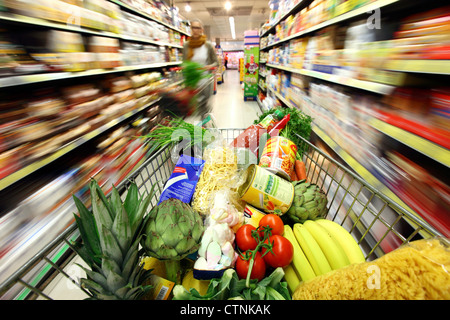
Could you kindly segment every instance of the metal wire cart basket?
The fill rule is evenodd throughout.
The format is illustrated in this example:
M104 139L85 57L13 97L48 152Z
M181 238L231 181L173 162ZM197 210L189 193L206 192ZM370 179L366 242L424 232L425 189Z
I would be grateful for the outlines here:
M327 193L329 209L327 219L333 220L344 226L357 240L364 253L367 260L373 260L396 248L403 243L413 240L441 235L427 223L391 201L349 170L304 139L308 147L303 157L307 170L307 179L319 185ZM82 262L69 245L78 239L79 233L75 223L43 249L39 253L0 284L0 299L78 299L88 298L88 293L78 285L79 278L84 277L76 263ZM154 154L123 182L117 186L119 192L124 193L129 185L130 181L136 182L141 196L149 194L152 184L166 181L170 176L174 168L170 148L165 148ZM243 130L238 129L219 129L226 141L232 142ZM152 200L152 206L156 205L160 195L158 192Z

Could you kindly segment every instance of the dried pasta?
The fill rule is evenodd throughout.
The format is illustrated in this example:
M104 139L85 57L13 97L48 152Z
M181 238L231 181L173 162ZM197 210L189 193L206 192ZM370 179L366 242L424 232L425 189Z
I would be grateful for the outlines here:
M350 265L346 267L329 272L299 285L293 295L294 300L309 300L313 299L322 300L367 300L371 299L382 300L400 300L404 299L417 300L432 299L430 300L442 299L446 300L450 299L450 252L445 239L426 239L413 241L373 261Z
M208 214L209 207L215 192L225 187L229 188L235 185L238 174L237 157L233 149L226 147L205 148L203 159L205 160L205 164L194 192L192 205L193 209L203 215Z

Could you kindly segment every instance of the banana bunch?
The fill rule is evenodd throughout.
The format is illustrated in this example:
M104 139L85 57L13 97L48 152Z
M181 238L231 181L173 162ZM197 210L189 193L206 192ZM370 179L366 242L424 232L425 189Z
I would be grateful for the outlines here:
M285 279L288 284L289 289L293 292L300 283L314 278L318 276L351 264L364 262L365 258L363 253L359 246L350 233L337 223L326 219L317 219L316 221L308 220L303 223L297 223L292 227L288 225L284 226L284 236L293 244L294 250L294 257L292 263L285 268Z
M313 220L326 217L328 200L326 195L320 187L315 184L308 182L305 180L301 180L292 182L294 186L294 197L293 202L290 208L287 212L287 214L295 223L302 223L308 220Z

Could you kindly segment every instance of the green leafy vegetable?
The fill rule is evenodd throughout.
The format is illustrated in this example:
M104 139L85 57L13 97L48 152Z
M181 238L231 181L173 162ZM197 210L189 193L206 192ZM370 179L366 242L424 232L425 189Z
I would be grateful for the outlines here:
M245 279L240 279L234 269L229 269L225 271L221 278L211 280L208 288L206 294L202 296L196 289L192 288L188 291L181 285L176 285L173 290L174 300L236 300L240 299L249 300L292 300L286 282L281 282L284 276L284 270L280 267L272 271L272 274L260 281L254 280L250 280L250 286L247 288Z
M273 114L278 110L282 113L283 117L290 113L290 119L283 130L281 130L280 135L290 140L295 143L298 149L297 155L297 159L301 160L302 154L307 151L308 145L304 143L302 139L297 136L300 136L306 140L310 140L311 130L312 132L311 124L313 119L308 115L304 114L301 110L297 109L292 109L288 108L278 107L279 108L274 108L265 112L257 119L253 122L256 124L258 123L268 115Z
M149 151L150 154L167 146L171 146L184 140L185 143L184 148L190 148L197 144L201 144L202 149L203 148L214 140L214 136L206 129L186 122L180 117L175 117L166 125L158 124L155 129L148 133L148 134L140 137L149 138L149 143L151 147Z

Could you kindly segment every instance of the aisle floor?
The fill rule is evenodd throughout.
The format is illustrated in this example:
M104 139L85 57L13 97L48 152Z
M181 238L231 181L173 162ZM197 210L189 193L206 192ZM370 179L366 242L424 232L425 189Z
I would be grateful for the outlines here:
M224 82L217 85L216 95L215 93L211 99L212 113L215 118L217 127L220 128L247 128L261 113L260 107L256 101L244 101L244 93L240 83L238 70L226 70L224 77ZM196 118L187 120L192 123L199 120Z

